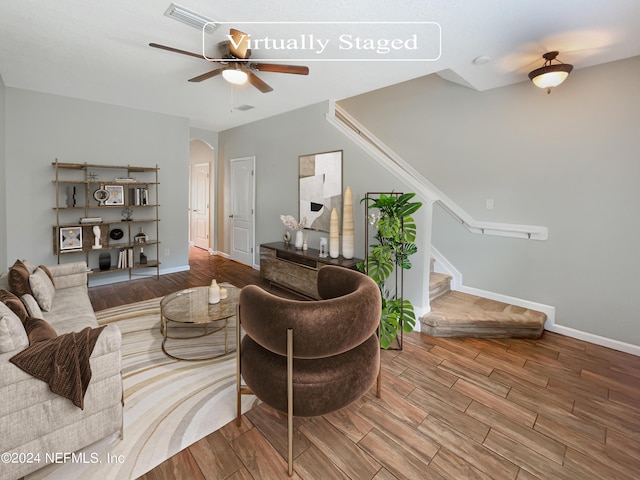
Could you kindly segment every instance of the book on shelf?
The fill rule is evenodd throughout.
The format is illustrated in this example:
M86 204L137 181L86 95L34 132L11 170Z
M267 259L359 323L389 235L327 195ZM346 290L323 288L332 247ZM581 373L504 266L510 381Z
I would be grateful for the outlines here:
M130 204L136 206L144 205L148 205L148 188L130 188Z
M81 217L80 220L80 224L102 223L103 221L102 217Z
M117 268L121 269L134 268L134 248L126 248L121 250L120 250L118 259Z
M118 177L113 181L121 183L132 183L137 181L133 178L129 177Z

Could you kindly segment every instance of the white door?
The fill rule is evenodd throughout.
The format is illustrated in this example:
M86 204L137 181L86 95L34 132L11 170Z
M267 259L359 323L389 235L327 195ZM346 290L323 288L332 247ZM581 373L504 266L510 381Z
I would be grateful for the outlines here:
M191 228L193 244L197 247L205 249L209 249L209 231L210 225L209 220L210 216L209 207L210 184L209 177L209 164L192 165L191 184Z
M254 202L255 180L254 174L255 164L255 156L230 160L231 168L231 250L230 255L233 260L252 266L254 265Z

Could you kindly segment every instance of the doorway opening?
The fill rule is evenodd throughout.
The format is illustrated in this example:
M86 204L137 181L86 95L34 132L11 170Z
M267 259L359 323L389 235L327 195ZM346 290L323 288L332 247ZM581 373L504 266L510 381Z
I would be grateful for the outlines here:
M212 146L205 142L196 139L190 141L190 176L189 225L189 246L213 252L214 226L212 219L212 213L215 209L210 200L215 199L214 184L214 150Z

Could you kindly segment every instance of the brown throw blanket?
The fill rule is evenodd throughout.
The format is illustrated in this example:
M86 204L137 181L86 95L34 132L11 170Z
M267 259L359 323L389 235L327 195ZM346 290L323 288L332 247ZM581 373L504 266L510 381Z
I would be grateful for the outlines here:
M52 392L70 399L77 406L83 410L84 404L84 397L92 375L89 360L97 340L104 326L95 329L88 327L79 332L63 334L55 338L34 343L10 359L10 361L23 370L33 376L48 383Z

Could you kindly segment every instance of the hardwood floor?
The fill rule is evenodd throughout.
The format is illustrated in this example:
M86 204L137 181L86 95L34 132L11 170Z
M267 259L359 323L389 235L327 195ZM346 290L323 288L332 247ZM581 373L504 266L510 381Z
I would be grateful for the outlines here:
M403 351L382 351L383 381L382 399L377 399L373 391L349 407L324 417L296 418L294 478L315 479L519 479L640 479L640 358L546 331L540 340L510 339L437 338L417 333L407 334ZM233 422L184 450L143 476L144 480L165 479L263 479L286 478L286 417L261 404L245 414L240 429ZM180 288L208 284L213 277L242 286L253 282L267 287L255 270L193 249L190 272L89 289L96 310L163 295Z

